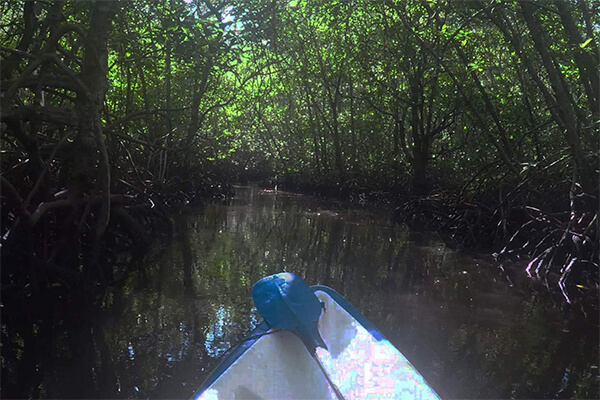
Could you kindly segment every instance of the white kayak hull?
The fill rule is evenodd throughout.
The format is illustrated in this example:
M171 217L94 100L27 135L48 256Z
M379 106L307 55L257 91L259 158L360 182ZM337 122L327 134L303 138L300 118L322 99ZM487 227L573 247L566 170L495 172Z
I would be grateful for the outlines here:
M440 399L420 374L400 352L380 334L372 324L334 290L323 286L312 286L313 291L325 306L318 323L318 329L329 350L317 348L317 356L335 384L346 399ZM203 400L216 399L336 399L336 395L328 383L323 373L300 339L288 331L270 331L267 335L268 328L263 324L254 331L227 356L200 388L194 398Z

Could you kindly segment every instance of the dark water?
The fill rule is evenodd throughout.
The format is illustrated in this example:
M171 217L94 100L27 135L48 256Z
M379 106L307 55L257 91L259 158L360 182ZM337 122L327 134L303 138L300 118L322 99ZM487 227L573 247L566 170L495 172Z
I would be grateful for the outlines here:
M339 208L307 197L238 187L236 198L227 205L212 204L193 212L175 217L173 241L145 256L137 271L127 274L105 294L98 310L78 322L65 322L64 334L52 339L51 349L39 352L45 357L35 393L44 397L165 398L189 398L218 361L221 356L258 322L250 296L251 284L265 275L287 270L302 275L309 284L325 284L339 291L384 333L413 363L442 398L599 398L598 318L559 310L553 298L520 274L512 273L511 283L489 260L454 252L438 240L390 223L386 213Z

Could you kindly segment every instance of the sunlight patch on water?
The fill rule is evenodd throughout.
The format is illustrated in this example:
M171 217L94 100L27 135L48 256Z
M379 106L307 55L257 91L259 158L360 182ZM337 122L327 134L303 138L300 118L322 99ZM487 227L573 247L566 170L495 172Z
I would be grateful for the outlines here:
M206 335L206 338L204 346L208 355L212 357L220 357L231 347L231 343L224 339L226 336L226 331L231 324L231 320L230 311L221 304L215 315L215 320L213 324Z

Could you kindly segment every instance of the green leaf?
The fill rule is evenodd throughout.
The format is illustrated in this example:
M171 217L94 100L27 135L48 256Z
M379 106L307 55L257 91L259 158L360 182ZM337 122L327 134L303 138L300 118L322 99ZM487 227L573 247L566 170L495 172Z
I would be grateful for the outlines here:
M472 71L477 71L482 72L483 70L478 64L474 63L468 63L469 69Z
M592 38L588 38L586 41L578 45L581 47L579 48L583 48L582 49L586 47L592 40Z

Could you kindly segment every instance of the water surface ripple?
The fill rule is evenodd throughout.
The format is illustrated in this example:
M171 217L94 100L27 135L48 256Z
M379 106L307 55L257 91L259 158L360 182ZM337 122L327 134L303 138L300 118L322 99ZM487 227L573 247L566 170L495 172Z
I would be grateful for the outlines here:
M235 199L225 204L214 204L174 217L174 240L146 257L139 270L128 275L108 292L92 329L93 352L83 352L81 357L98 357L92 365L100 366L93 393L99 397L160 398L186 398L192 394L225 352L259 322L250 295L251 285L263 276L287 270L302 275L309 284L325 284L340 292L383 332L411 361L442 398L598 398L598 323L557 310L550 295L535 289L528 279L513 278L514 287L487 258L455 252L438 240L391 223L386 213L359 209L350 210L304 196L264 191L248 187L237 187ZM63 397L72 364L44 372L45 393L50 397ZM91 393L87 387L80 387L79 398ZM80 361L76 356L73 364L90 365L89 360Z

